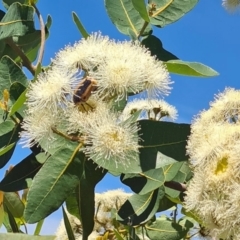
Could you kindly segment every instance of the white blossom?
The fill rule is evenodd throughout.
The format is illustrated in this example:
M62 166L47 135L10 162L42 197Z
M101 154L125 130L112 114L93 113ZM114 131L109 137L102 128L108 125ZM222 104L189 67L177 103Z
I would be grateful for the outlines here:
M128 118L134 113L137 111L141 111L140 119L148 119L161 120L167 118L174 120L177 118L177 111L175 107L169 104L165 101L161 99L134 99L134 100L128 103L124 109L122 115L123 119L127 119Z

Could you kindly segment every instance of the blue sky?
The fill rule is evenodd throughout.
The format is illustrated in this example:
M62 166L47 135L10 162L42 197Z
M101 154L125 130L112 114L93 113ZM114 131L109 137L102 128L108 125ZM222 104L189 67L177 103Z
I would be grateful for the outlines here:
M239 72L240 68L240 12L233 14L229 14L221 5L221 0L200 0L196 7L189 13L177 22L162 29L154 28L153 34L160 38L163 43L164 48L177 56L182 60L200 62L209 66L219 72L219 76L211 78L195 78L176 75L170 76L174 82L172 92L165 100L177 108L179 115L178 122L186 123L190 123L193 116L205 108L218 92L223 91L225 87L233 87L239 90L240 84ZM71 12L75 11L78 15L89 33L99 31L104 35L108 35L112 38L122 40L130 38L119 33L108 17L105 10L103 0L88 0L82 1L78 0L58 1L39 0L37 5L45 21L49 13L53 17L53 22L50 31L50 36L46 43L45 55L43 64L47 66L58 50L68 44L72 44L82 38L72 20ZM57 212L48 217L43 227L43 233L48 234L53 234L61 218L61 214ZM97 187L97 191L102 191L110 189L117 188L122 186L117 178L107 176ZM8 165L16 163L30 152L19 147Z

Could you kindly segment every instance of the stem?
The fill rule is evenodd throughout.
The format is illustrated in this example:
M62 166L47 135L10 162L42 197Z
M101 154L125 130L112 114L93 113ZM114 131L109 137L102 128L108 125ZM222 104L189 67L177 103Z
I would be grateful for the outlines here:
M41 35L41 43L39 51L38 62L37 60L36 67L37 67L39 63L42 63L42 61L44 53L45 41L46 37L45 28L44 22L42 16L39 11L35 4L32 4L32 5L34 8L38 17L40 25Z
M34 232L34 235L39 235L44 221L44 219L43 219L38 222Z
M176 208L173 212L173 222L176 223L177 217L177 205Z
M63 137L68 140L75 141L76 141L76 142L80 140L79 137L75 136L73 136L67 135L53 127L52 126L52 131L62 137Z
M185 192L187 189L187 188L186 184L181 183L173 181L168 181L170 182L165 182L164 184L165 186L170 188L181 192Z
M34 77L35 73L36 68L35 70L35 68L24 53L20 48L16 45L11 37L10 37L6 39L5 38L5 42L18 54L18 56L22 59L23 65L24 66L31 72Z
M137 37L139 38L144 32L149 23L145 21L142 27L142 28L139 33Z

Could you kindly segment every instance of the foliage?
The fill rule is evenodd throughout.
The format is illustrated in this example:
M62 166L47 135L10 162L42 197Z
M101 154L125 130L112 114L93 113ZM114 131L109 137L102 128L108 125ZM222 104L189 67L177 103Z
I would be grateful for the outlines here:
M83 230L83 240L87 239L94 227L94 190L97 183L102 180L107 172L121 178L122 183L130 187L134 193L121 207L117 212L113 210L114 230L108 229L115 238L107 238L109 233L105 232L100 239L130 239L139 239L143 233L151 240L165 239L174 240L186 239L195 222L192 218L176 219L175 209L172 217L156 217L156 215L183 202L183 194L192 174L188 164L188 157L186 153L186 145L190 130L190 125L160 121L153 119L138 120L138 111L131 121L138 122L139 129L138 134L141 139L141 148L136 162L132 162L128 167L117 168L114 162L110 163L103 161L99 165L91 160L81 149L82 143L75 140L73 136L67 138L55 130L55 136L57 143L52 149L48 149L43 143L32 144L30 148L32 153L24 159L19 159L19 163L8 171L0 183L0 225L4 224L8 232L16 233L0 234L1 239L30 239L28 234L16 234L20 231L20 226L26 223L40 223L45 218L60 207L65 202L70 213L80 218ZM18 0L2 0L6 10L0 12L1 19L0 26L0 97L1 101L0 118L0 168L4 167L11 158L19 139L19 133L23 130L21 124L26 116L25 105L29 81L22 70L24 66L34 75L30 85L37 81L39 73L46 71L41 65L44 43L49 34L51 23L50 16L44 26L35 1ZM170 73L199 77L212 77L218 75L216 71L200 63L183 61L164 48L160 39L153 35L153 27L161 28L173 23L183 17L197 4L198 0L161 0L149 1L147 5L144 0L105 0L105 6L108 16L119 31L149 49L151 55L162 61ZM87 39L89 35L77 15L73 12L73 19L83 38ZM74 239L66 213L63 208L64 221L68 230L69 239ZM117 111L122 112L127 104L124 99L115 105ZM40 30L36 30L34 26L34 16L36 12L40 23ZM53 237L33 236L31 239L53 239ZM9 97L4 97L4 91L9 92ZM24 195L20 197L19 190L24 190ZM126 97L135 95L132 91ZM36 235L41 231L39 226ZM36 59L36 65L32 64ZM124 232L120 227L124 226Z

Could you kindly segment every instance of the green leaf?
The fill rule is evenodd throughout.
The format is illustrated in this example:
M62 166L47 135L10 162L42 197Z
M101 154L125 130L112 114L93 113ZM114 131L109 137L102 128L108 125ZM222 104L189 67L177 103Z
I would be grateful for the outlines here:
M198 2L198 0L149 0L148 9L148 11L153 12L150 14L151 24L161 27L163 27L167 25L176 21L182 17L194 7Z
M80 220L81 220L79 208L79 196L80 192L79 194L80 189L79 184L67 198L65 202L66 202L66 206L67 210L70 214L74 216Z
M124 240L124 239L116 229L114 229L114 233L116 238L118 239L116 240Z
M189 228L187 228L171 221L170 219L165 218L159 218L154 222L148 225L146 225L147 234L150 239L153 240L157 240L161 239L168 240L180 240L184 238L187 234L189 230Z
M191 171L190 167L189 167L187 162L184 162L183 164L175 176L172 180L173 181L177 182L182 183L186 181L188 175ZM166 194L172 198L177 198L179 196L180 192L176 190L166 187L165 186L165 190Z
M6 211L7 213L9 225L11 227L11 231L15 233L21 232L20 231L20 230L13 215L10 210L9 210L7 206L5 206Z
M175 162L175 163L168 165L167 165L163 167L165 179L165 181L171 181L177 174L182 166L183 166L184 162Z
M141 224L148 221L149 220L154 216L157 211L159 204L160 198L161 200L164 196L164 188L163 186L155 190L144 195L139 195L135 194L128 199L122 206L118 212L118 215L116 219L123 224L133 226Z
M10 98L12 102L12 103L16 101L26 89L26 88L22 83L18 82L13 82L15 83L11 84L9 94L10 92Z
M213 77L218 75L220 74L211 68L201 63L195 62L187 62L179 60L171 60L165 63L167 68L169 72L181 75L197 77Z
M167 162L172 163L174 158L175 161L182 161L187 160L186 151L186 146L188 137L190 134L190 124L182 124L159 121L141 120L139 123L140 130L138 135L141 136L142 141L141 142L142 148L140 148L140 165L142 169L142 173L152 169L155 169L159 161L156 161L159 151L163 154L163 158L165 158L164 155L169 158L163 161L165 166Z
M164 178L164 173L162 168L157 168L159 169L152 169L143 173L135 174L128 174L121 176L121 180L123 183L131 188L131 190L140 195L143 195L153 191L154 190L158 188L164 184L165 176Z
M95 195L94 193L95 187L98 182L101 181L107 172L105 169L101 168L91 160L89 160L85 162L84 169L84 174L80 182L80 187L78 200L79 204L79 209L80 213L83 232L82 237L83 240L87 240L89 235L90 235L93 230L94 224L95 205L94 200Z
M85 39L89 37L89 35L81 22L79 18L75 12L72 12L72 14L73 20L81 34Z
M157 59L163 61L168 61L174 59L178 59L178 57L177 57L173 54L163 48L163 45L160 39L153 35L150 35L146 37L140 42L147 48L148 48L151 53L152 56L156 56Z
M33 178L40 169L42 166L42 164L38 162L34 154L31 154L28 156L19 163L12 168L10 172L6 175L0 183L0 190L7 192L13 192L28 188L29 187L27 182L26 179L31 178ZM44 154L46 159L47 157L48 156Z
M28 0L2 0L2 2L5 8L8 9L11 4L12 6L12 4L17 2L23 4L27 4L28 2Z
M11 157L15 148L16 144L15 144L19 138L19 134L18 133L20 129L20 124L18 125L14 125L12 121L8 121L7 119L7 121L0 123L0 147L3 152L2 153L0 156L0 168L4 167ZM8 149L8 151L4 151L7 149Z
M176 203L172 202L170 199L165 196L159 201L159 206L157 212L161 212L169 209L173 207L174 206L176 206Z
M57 237L53 236L35 236L22 234L18 233L20 234L14 233L16 234L12 233L2 233L4 234L0 234L0 239L3 240L53 240Z
M24 215L23 214L25 207L18 194L19 193L11 192L5 192L4 195L4 204L15 218L20 218Z
M26 100L26 95L27 89L25 89L21 94L14 104L12 106L9 113L9 117L11 116L21 108L24 104Z
M33 32L26 34L23 36L17 36L13 37L13 40L16 45L20 48L31 62L35 61L37 57L41 42L41 31L39 30L34 30ZM0 56L7 55L11 58L15 60L14 61L18 63L22 62L22 60L19 56L17 52L8 45L6 45ZM49 36L49 29L51 25L52 20L50 16L48 14L47 22L45 26L45 38L46 40Z
M75 236L74 235L73 230L70 223L67 215L63 207L62 206L62 211L63 215L64 223L66 230L68 238L68 240L75 240Z
M35 30L34 25L33 17L34 13L34 11L33 7L25 5L21 5L21 4L17 2L12 4L11 4L7 12L3 18L0 23L0 40L5 39L9 37L16 36L22 36Z
M2 136L8 133L13 129L15 125L13 121L9 120L6 121L0 124L0 136Z
M50 15L47 16L46 28L49 30L52 24L52 19Z
M132 1L126 0L105 0L105 6L108 14L113 23L117 28L120 32L126 35L129 35L130 31L134 34L135 38L138 38L141 31L145 23L145 22L139 13L134 7ZM148 35L151 31L151 27L149 24L145 29L143 33L140 34L142 35Z
M147 22L150 22L149 16L146 8L145 1L143 0L132 0L133 5L135 9L139 12L140 16Z
M7 56L4 56L0 61L0 98L2 98L4 89L10 90L11 85L16 82L22 83L21 84L25 87L27 87L29 82L28 81L26 77L18 65L11 59Z
M24 215L25 218L28 223L34 223L39 221L43 219L56 210L60 207L67 197L79 183L79 179L82 174L82 163L78 155L79 149L81 145L76 146L76 143L70 143L57 151L50 157L47 160L43 166L34 178L30 189L28 195L27 200L27 204Z
M169 181L174 178L177 173L183 164L182 162L175 162L175 163L167 165L164 166L164 167L152 169L148 171L142 173L136 174L126 174L121 176L121 181L125 184L131 188L131 190L140 195L143 195L156 189L162 186L164 186L163 185L165 181Z

